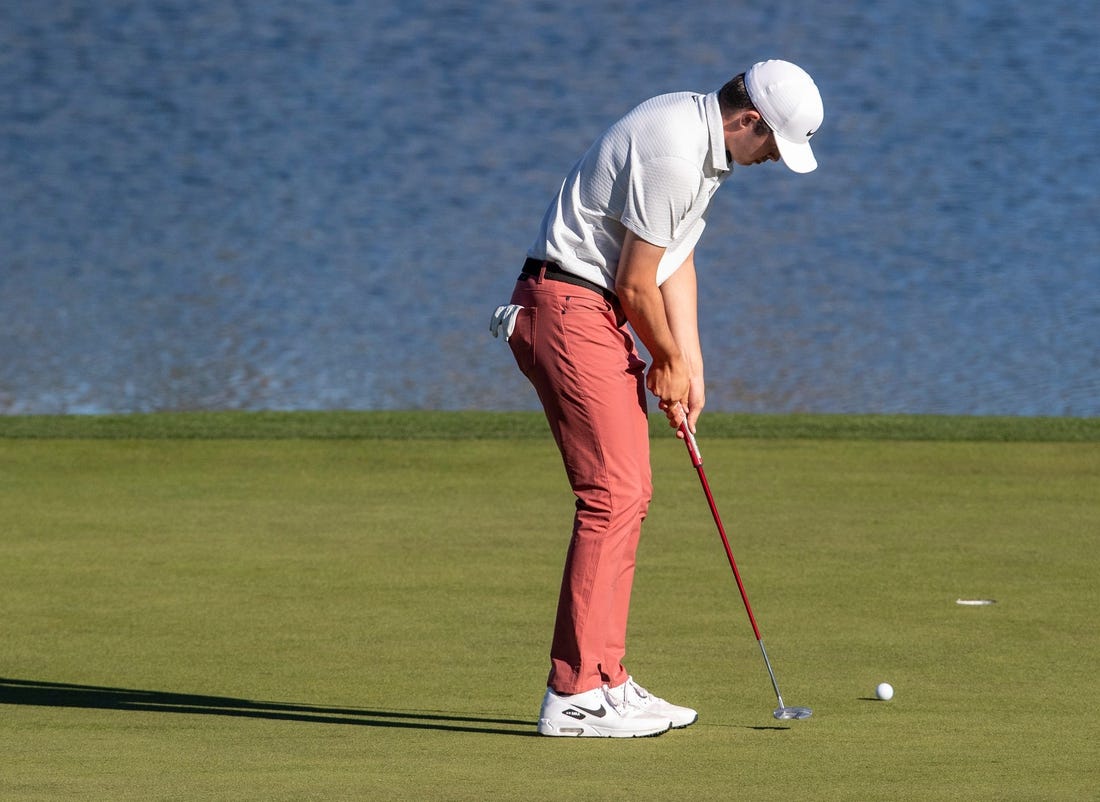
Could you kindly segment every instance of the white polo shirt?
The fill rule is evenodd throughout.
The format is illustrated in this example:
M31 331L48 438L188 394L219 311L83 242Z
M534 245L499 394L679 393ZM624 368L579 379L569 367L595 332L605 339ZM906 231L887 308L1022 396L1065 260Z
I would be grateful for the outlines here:
M654 97L634 108L599 137L569 173L543 219L538 237L527 254L532 258L556 261L565 270L613 291L615 275L627 229L650 243L667 249L658 269L657 284L663 283L692 252L706 224L706 212L713 194L731 173L724 142L722 120L716 92L708 94L681 92Z

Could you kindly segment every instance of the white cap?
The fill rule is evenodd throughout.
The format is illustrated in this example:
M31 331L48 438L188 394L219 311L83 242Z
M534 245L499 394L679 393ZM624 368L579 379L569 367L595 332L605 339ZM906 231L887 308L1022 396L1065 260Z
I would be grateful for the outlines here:
M746 89L756 109L775 134L776 143L784 163L794 172L805 173L813 171L818 165L808 142L822 123L824 111L821 96L812 78L801 68L789 62L780 60L769 60L754 64L745 75Z

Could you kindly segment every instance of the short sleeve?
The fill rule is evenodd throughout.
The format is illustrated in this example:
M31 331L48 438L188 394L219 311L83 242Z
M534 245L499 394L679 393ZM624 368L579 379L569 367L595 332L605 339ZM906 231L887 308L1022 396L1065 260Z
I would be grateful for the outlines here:
M698 194L701 176L699 167L682 158L662 157L634 165L625 187L623 211L620 222L639 237L659 247L667 247L674 239L678 228L689 212Z

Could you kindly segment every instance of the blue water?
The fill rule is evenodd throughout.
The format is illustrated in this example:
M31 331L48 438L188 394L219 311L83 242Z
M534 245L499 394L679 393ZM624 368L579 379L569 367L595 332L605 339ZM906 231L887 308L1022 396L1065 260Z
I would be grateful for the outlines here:
M759 58L784 57L813 73L826 100L826 121L814 141L820 170L801 177L776 164L738 170L718 195L697 257L710 410L1100 416L1100 14L1093 0L802 3L632 2L175 0L19 4L7 1L0 12L0 413L95 413L191 409L536 409L538 404L503 344L487 334L489 312L505 300L550 195L591 139L628 108L654 94L685 89L709 91Z

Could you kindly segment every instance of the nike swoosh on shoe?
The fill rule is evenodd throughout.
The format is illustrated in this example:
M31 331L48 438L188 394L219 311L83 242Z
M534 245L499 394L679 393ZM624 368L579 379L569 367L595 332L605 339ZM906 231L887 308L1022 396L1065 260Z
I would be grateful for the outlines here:
M599 709L593 710L575 704L570 707L597 718L603 718L606 714L606 707L602 705ZM568 710L564 711L568 715Z

